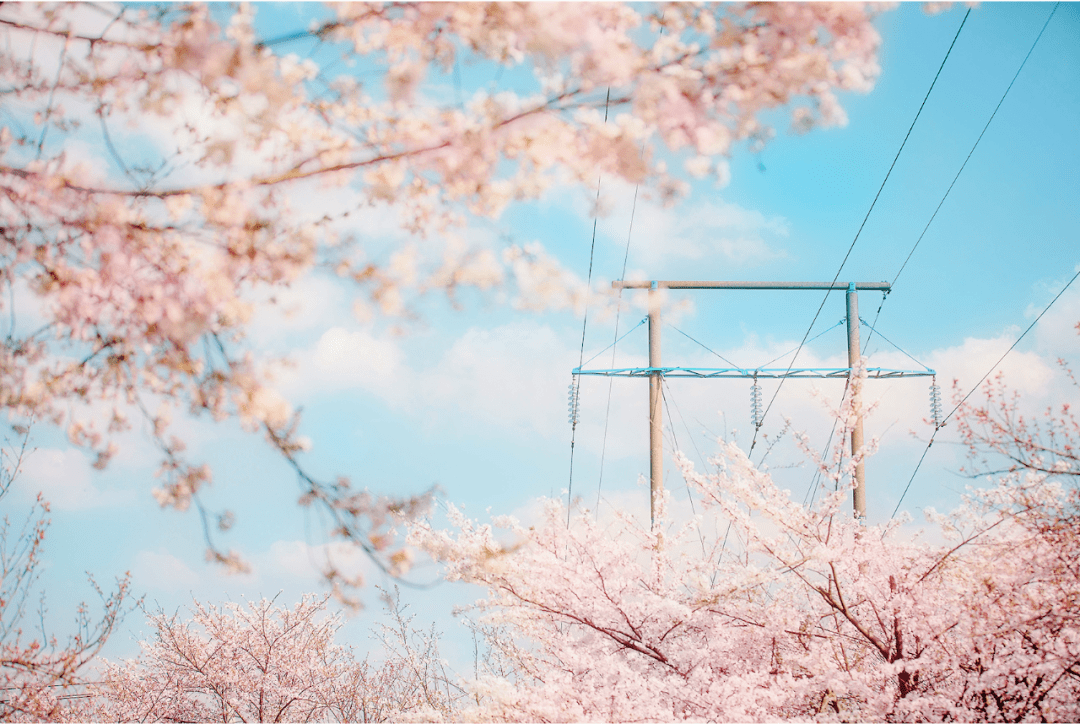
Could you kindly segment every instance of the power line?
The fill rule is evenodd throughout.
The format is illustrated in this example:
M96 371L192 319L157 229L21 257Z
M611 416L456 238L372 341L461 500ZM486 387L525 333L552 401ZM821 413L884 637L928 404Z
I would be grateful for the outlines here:
M841 318L837 323L823 331L814 337L807 341L807 343L813 342L825 334L846 323L846 318ZM763 367L767 367L775 362L792 353L793 352L798 352L798 348L793 348L760 366Z
M809 487L804 497L804 505L809 498L809 505L813 505L816 499L816 492L821 478L824 461L826 456L831 449L832 440L834 436L839 419L838 417L834 415L831 429L817 465ZM840 400L841 408L850 386L850 379L845 380L845 386Z
M833 279L833 284L838 279L883 191L886 184L921 114L932 91L971 12L969 7L962 21L906 134L888 170ZM793 367L799 353L806 342L831 292L829 289L825 295L806 332L789 366L788 371ZM762 416L762 422L773 405L785 380L782 378ZM758 433L761 429L759 425L755 430L749 452L752 453L756 444Z
M604 430L603 434L597 494L597 502L594 515L598 515L602 485L604 465L606 454L606 443L608 434L613 384L614 380L609 378L609 386L606 405ZM636 184L633 199L629 227L620 280L625 280L626 271L638 196L641 184ZM612 360L611 367L614 368L617 341L621 340L618 335L621 307L622 287L618 292L614 335L615 339L612 345ZM645 145L643 141L639 155L643 155ZM605 103L605 122L607 117L607 107ZM663 27L660 27L660 35L663 36ZM664 11L660 16L663 20ZM647 316L642 322L647 321Z
M1064 294L1080 275L1080 267L1069 281L1025 330L950 412L942 420L941 424L935 427L934 431L915 468L890 518L895 517L903 500L910 488L915 477L936 437L937 433L944 427L946 422L963 406L970 397L997 368L1001 363L1016 347L1019 343L1035 326L1059 298Z
M603 433L597 494L597 503L593 515L598 515L602 486L604 466L606 455L606 443L608 435L613 384L614 380L610 378L606 404L604 429ZM635 186L629 226L620 279L625 279L626 271L638 196L640 184ZM618 292L614 335L615 339L611 345L612 353L611 367L614 368L615 363L616 345L620 340L629 334L629 331L621 337L618 336L621 307L622 288L620 287ZM631 331L645 323L648 318L644 317Z
M669 322L665 321L664 324L717 357L733 368L744 368L736 364L679 328ZM766 368L770 365L797 350L797 348L792 348L786 352L763 364L757 366L755 369L759 369ZM846 320L842 318L834 325L826 329L807 341L812 342L841 325L845 324Z
M663 388L667 387L670 393L670 386L664 381L661 390L661 394L664 404L665 410L668 416L669 428L672 437L673 449L678 450L682 449L677 440L677 435L671 414L667 396ZM689 485L684 476L684 482L686 486L687 495L691 508L693 514L696 515L696 508L694 504Z
M575 378L571 385L571 420L572 430L569 471L567 514L567 528L570 524L570 513L572 505L572 489L574 450L575 450L577 421L576 409L580 391L580 378ZM581 342L579 354L579 368L583 359L587 325L589 304L591 293L591 280L593 268L597 224L598 220L594 215L594 223L591 240L585 304ZM610 86L606 94L604 123L608 118L608 106L610 98ZM598 177L596 199L598 204L600 194L602 177Z
M1004 92L959 169L938 204L933 213L903 262L891 283L890 287L895 287L896 281L904 270L944 203L986 132L1037 45L1049 23L1058 9L1060 2L1055 5ZM864 346L864 352L876 330L874 329L885 301L884 295L875 315L873 325L867 325L872 328Z

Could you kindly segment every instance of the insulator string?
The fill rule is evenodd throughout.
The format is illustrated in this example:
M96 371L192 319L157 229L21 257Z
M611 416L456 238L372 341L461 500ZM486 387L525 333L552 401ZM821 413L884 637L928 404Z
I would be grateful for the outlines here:
M576 427L578 423L580 404L580 377L575 376L573 381L570 383L568 391L568 421L571 425Z
M763 421L762 414L762 396L761 387L755 375L751 391L751 421L755 428L760 428Z
M936 375L932 380L929 394L930 398L930 405L931 419L935 428L940 428L943 423L943 417L941 395L940 388L936 382Z

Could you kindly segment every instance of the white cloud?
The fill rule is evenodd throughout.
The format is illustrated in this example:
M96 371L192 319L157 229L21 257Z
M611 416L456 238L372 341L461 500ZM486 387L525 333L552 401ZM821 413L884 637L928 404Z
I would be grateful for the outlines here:
M693 261L709 259L739 266L751 266L784 257L784 253L773 246L789 234L787 222L780 218L768 218L759 212L746 209L731 203L705 201L690 206L667 209L648 204L636 214L635 223L641 230L641 238L658 239L660 243L644 244L635 247L635 259L639 264L649 266L668 259Z
M318 341L311 359L312 364L322 386L363 387L374 390L390 391L395 377L400 376L403 364L403 354L393 339L380 338L365 330L350 330L340 327L335 327L326 331Z
M103 491L95 485L95 474L84 452L75 448L62 449L40 448L28 454L24 460L20 474L15 485L27 495L32 497L40 492L53 507L59 510L73 510L100 507L117 502L121 498L117 491Z
M781 245L789 234L789 223L781 217L768 217L758 211L720 200L687 201L669 208L639 195L633 214L633 246L631 255L635 266L655 270L673 265L684 267L689 261L704 262L725 268L754 266L786 257ZM634 190L625 184L611 183L602 192L602 204L606 211L600 222L610 239L624 246L634 198Z
M1073 282L1073 287L1064 293L1045 314L1033 331L1039 351L1054 358L1061 357L1080 364L1080 305L1080 281ZM1045 300L1030 306L1027 312L1027 317L1034 319L1058 292L1061 287L1050 287L1045 290Z
M254 312L246 331L255 346L263 350L294 346L297 334L351 322L352 317L347 283L337 278L318 274L308 274L293 282L288 287L260 288L254 296Z
M178 555L164 548L138 551L131 566L133 582L137 590L166 595L191 593L197 600L212 600L220 596L223 589L232 595L258 597L287 589L290 593L317 590L323 586L322 570L326 568L328 555L340 571L348 575L360 575L364 580L371 581L378 570L365 553L354 545L341 541L313 545L301 540L277 540L266 549L243 556L251 569L248 573L232 573L213 563L201 559L196 547ZM187 561L180 555L188 555Z
M421 385L426 404L458 409L472 417L493 424L534 431L548 437L556 435L565 416L566 389L574 357L573 351L551 327L533 322L520 322L487 330L472 328L454 343L435 367L422 373Z
M929 356L930 364L939 374L939 381L944 385L956 379L961 389L967 391L1002 358L1015 339L1015 335L1003 336L991 339L966 338L961 345L932 352ZM1002 373L1009 386L1023 394L1040 397L1045 395L1055 373L1052 364L1038 353L1013 350L1004 359L993 374Z
M184 561L172 554L160 549L156 551L143 550L136 555L132 573L133 579L138 587L167 592L176 592L193 589L201 583L200 575L190 568Z
M255 575L268 578L280 584L282 580L292 579L291 584L310 589L319 587L323 582L322 572L327 566L328 560L340 571L348 576L358 575L368 581L378 570L368 556L357 546L341 541L313 545L301 540L280 540L274 542L267 551L253 557L252 564Z
M299 397L332 391L367 390L395 407L417 414L451 410L472 420L522 429L548 436L556 434L564 417L566 387L575 358L574 350L549 326L526 320L490 329L470 328L438 356L434 364L427 362L434 356L419 355L409 360L394 336L379 336L367 329L336 327L325 332L314 347L294 355L298 365L277 374L282 392Z

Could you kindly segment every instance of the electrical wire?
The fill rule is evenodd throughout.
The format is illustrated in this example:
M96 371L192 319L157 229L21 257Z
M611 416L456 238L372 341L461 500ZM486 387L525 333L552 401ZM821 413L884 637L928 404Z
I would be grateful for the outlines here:
M609 376L609 383L605 414L605 419L602 443L597 494L597 502L593 517L598 517L606 452L606 445L609 427L611 403L614 379ZM621 274L620 281L625 279L637 202L640 188L640 184L636 184L634 194ZM618 334L621 311L622 287L618 290L614 336L615 340L611 346L612 350L612 357L611 368L615 367L616 344L620 339ZM643 156L645 145L644 141L638 154ZM660 35L663 36L664 29L661 25ZM661 12L661 20L664 16L664 11ZM605 107L605 120L607 111ZM647 321L647 316L643 321Z
M597 224L598 220L595 216L590 247L590 251L582 334L579 356L579 368L581 367L583 359L587 325L595 247ZM570 449L570 456L567 507L567 526L569 529L572 504L573 465L576 437L577 420L575 415L571 420L572 430ZM605 102L605 113L604 120L606 124L608 117L608 106L610 98L610 86L607 91ZM599 200L602 177L598 177L596 197L597 203ZM580 378L575 378L573 383L580 392Z
M685 429L697 456L702 465L704 470L708 470L708 464L707 460L698 447L693 434L688 425L673 395L670 395L672 404L675 408ZM668 386L668 392L671 393L670 385L665 379L663 384ZM670 417L669 411L669 422L671 422Z
M840 326L846 324L846 318L841 318L837 323L823 331L811 339L807 340L806 345L816 340L825 334ZM768 366L794 352L798 352L798 348L797 346L760 366L764 368Z
M970 397L1016 347L1022 339L1026 336L1080 275L1080 268L1069 281L1006 351L942 420L941 424L936 427L892 513L890 519L895 517L923 462L939 431L944 427L946 423L966 402Z
M826 456L831 448L832 440L835 434L838 419L834 417L831 429L822 452L818 463L815 467L814 475L812 476L810 484L804 497L804 505L812 506L816 499L816 494L822 474L822 465ZM847 391L847 386L845 386L845 396Z
M835 275L832 284L836 283L882 193L885 186L915 126L940 75L971 12L970 7L965 15L911 124L886 174ZM826 293L788 367L789 373L797 359L831 293L831 288ZM782 377L762 416L762 422L773 405L786 378ZM761 428L756 427L748 454L752 453L757 441L758 433Z
M947 198L1002 105L1026 64L1059 6L1061 2L1057 2L1044 23L1040 31L998 102L996 106L934 211L891 282L890 287L894 287L899 277L904 270L935 219ZM874 329L886 299L884 294L882 300L875 314L873 325L869 325L871 332L863 346L864 353L876 330Z
M593 516L598 516L606 452L606 444L608 436L613 385L614 379L609 377L609 385L605 413L605 420L602 443L597 493L597 501ZM632 206L629 227L620 280L625 280L626 271L638 196L640 185L636 185ZM623 290L621 286L618 291L614 337L615 341L611 344L612 354L611 369L615 367L616 346L619 341L630 333L629 331L621 337L618 336L619 324L621 313L621 300ZM648 317L644 317L631 331L640 326L647 321Z
M663 321L664 324L717 357L732 367L738 369L750 369L736 364L721 355L717 352L679 328L667 321ZM762 369L790 354L799 348L793 348L760 366L754 369ZM806 342L812 342L837 327L844 324L846 320L842 318L838 323L828 328Z
M681 450L681 445L679 445L675 428L668 404L668 394L663 391L666 386L670 393L670 389L664 380L661 376L661 396L668 418L669 430L671 434L674 450ZM696 510L688 482L684 480L686 484L686 489L687 495L691 508L693 514L696 515Z

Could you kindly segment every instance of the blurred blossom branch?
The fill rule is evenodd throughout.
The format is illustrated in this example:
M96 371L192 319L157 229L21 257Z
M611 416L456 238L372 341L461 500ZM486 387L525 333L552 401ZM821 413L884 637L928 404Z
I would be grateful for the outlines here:
M686 190L685 176L726 175L725 155L740 141L763 142L772 132L759 118L768 110L791 104L794 129L845 123L837 92L870 90L879 71L872 8L858 4L726 4L722 5L354 3L310 10L311 26L262 39L256 29L257 6L44 4L0 5L0 277L12 320L0 352L0 406L14 414L64 426L71 441L96 453L96 467L106 467L133 415L144 418L161 452L157 502L183 511L194 503L202 514L210 558L240 570L243 560L214 543L212 519L198 497L214 476L174 431L174 413L238 421L249 431L261 431L298 471L303 497L333 515L339 534L363 547L385 570L405 570L399 548L387 541L387 521L423 508L423 496L392 501L354 492L347 480L319 484L300 467L299 418L262 371L267 366L246 340L256 298L326 271L356 284L358 311L390 318L409 313L411 301L425 290L506 287L517 291L521 308L580 308L582 285L543 250L469 248L460 235L471 217L496 217L512 202L537 198L557 184L593 185L598 173L643 185L659 198L672 201ZM458 105L440 104L438 78L462 61L527 71L520 89L478 91ZM377 263L359 220L374 210L389 213L410 243ZM344 63L323 66L287 51L309 40L341 53ZM41 329L28 333L15 325L15 303L22 318L41 317ZM669 169L665 157L685 160L685 169Z

